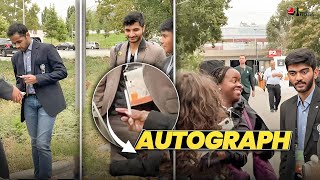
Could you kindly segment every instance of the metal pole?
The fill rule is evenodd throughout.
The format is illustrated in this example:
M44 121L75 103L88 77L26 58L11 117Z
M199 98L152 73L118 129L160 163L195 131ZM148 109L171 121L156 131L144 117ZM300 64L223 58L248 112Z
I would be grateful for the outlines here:
M85 24L86 20L86 0L77 0L76 2L75 0L76 7L75 5L76 21L76 28L75 26L76 32L75 42L76 48L76 59L75 64L76 72L76 82L75 80L76 86L76 109L79 115L79 121L80 133L79 142L80 146L79 153L79 177L82 178L82 140L83 136L82 133L82 120L83 110L85 106L85 60L84 60L86 56L85 50L86 32L86 28Z
M23 0L23 23L25 26L25 1Z

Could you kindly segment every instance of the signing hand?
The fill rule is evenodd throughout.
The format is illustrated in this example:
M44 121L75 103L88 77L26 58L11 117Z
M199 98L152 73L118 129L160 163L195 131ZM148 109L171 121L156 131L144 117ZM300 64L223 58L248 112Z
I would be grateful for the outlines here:
M125 113L127 115L122 117L121 118L122 121L127 123L128 127L129 130L132 131L139 132L141 131L148 116L149 112L147 111L141 111L132 109L130 114L126 108L116 108L116 111L121 113Z
M37 81L36 76L32 75L23 75L19 77L23 78L25 83L28 84L33 84L37 83Z
M17 102L15 103L20 103L21 105L23 97L23 96L19 89L17 87L13 86L12 97L12 101Z

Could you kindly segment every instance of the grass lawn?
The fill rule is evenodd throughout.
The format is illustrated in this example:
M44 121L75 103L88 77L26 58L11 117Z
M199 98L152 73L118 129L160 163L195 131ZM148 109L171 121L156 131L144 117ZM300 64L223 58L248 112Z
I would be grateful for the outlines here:
M76 155L79 151L79 123L78 116L75 109L75 73L74 69L75 65L75 61L71 59L64 60L64 62L68 72L68 77L60 82L67 102L67 108L58 115L55 124L53 133L51 149L52 148L53 161L66 160L72 160L74 155ZM26 124L20 122L20 104L16 104L10 101L0 100L0 107L1 111L0 116L0 138L1 136L5 147L10 173L16 172L27 169L33 168L31 152L30 138L27 132ZM0 74L13 85L15 82L14 75L11 62L0 61Z
M111 34L107 37L106 37L102 34L90 34L85 38L87 38L86 41L88 42L90 41L97 42L100 44L100 48L110 48L115 45L126 40L126 39L123 33L119 34ZM53 38L44 38L43 42L48 43L55 45L62 43L57 40ZM67 38L64 42L74 42L75 40L75 38L73 38L73 41L71 38Z
M102 34L89 34L87 37L87 42L91 41L98 42L100 44L100 48L110 48L115 45L126 40L126 39L123 33L119 34L111 34L107 37L106 37Z
M91 102L94 90L96 85L108 69L109 59L107 58L95 58L87 57L86 60L86 103L85 110L83 114L83 155L82 155L84 171L84 175L88 177L98 177L102 178L111 177L107 171L109 165L110 153L103 151L98 150L100 147L108 142L100 133L97 129L92 118L91 109Z

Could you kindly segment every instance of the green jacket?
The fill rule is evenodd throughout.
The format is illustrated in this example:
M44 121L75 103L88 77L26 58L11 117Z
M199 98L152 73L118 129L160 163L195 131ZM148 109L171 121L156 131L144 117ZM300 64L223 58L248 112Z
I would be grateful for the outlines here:
M246 65L244 70L239 66L235 67L235 69L240 73L241 77L241 83L243 86L243 88L244 92L249 93L250 93L251 89L254 91L255 89L255 80L254 73L252 68L248 66L247 67Z

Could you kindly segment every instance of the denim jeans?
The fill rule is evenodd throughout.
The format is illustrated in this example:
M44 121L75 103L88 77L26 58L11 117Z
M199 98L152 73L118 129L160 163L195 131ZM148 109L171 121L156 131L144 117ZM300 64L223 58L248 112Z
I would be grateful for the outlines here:
M47 114L40 103L35 95L25 97L24 110L24 114L26 121L28 132L31 138L32 151L32 155L34 166L34 172L35 178L40 179L50 179L52 172L52 158L50 146L51 142L52 132L54 126L55 118L57 117L52 117Z

